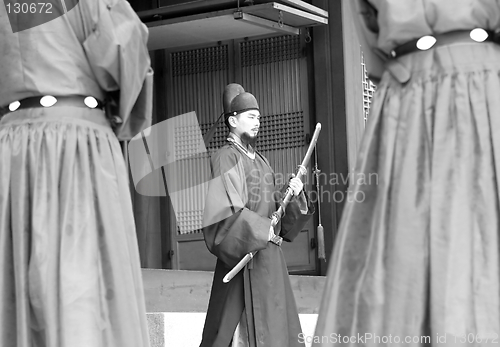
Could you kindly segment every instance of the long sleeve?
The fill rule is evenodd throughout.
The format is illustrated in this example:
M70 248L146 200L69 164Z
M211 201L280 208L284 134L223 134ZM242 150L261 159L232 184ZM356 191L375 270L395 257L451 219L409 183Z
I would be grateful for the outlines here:
M84 49L95 76L101 88L107 92L119 91L119 99L118 103L119 115L123 122L115 131L118 139L129 139L145 128L151 125L153 72L151 68L149 54L147 48L148 31L146 27L137 16L126 0L101 0L96 2L90 1L81 2L84 26L87 36L83 44Z
M272 221L267 217L261 216L245 207L248 197L245 176L245 172L238 153L230 148L224 148L213 156L211 161L213 178L209 184L204 214L203 229L206 244L210 252L214 254L229 267L233 267L247 253L267 248L269 229Z
M285 210L285 214L280 221L280 232L279 234L285 241L290 242L294 240L304 227L315 211L314 205L312 205L306 194L302 191L301 195L292 197ZM277 201L281 201L287 186L284 186L282 190L278 193L279 195ZM304 205L307 207L307 212L303 213L302 210Z

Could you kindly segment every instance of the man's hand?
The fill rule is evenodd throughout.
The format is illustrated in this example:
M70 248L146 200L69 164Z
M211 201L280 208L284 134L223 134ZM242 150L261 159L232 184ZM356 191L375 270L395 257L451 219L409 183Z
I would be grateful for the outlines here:
M275 234L274 231L274 227L271 225L269 230L268 241L270 241L274 238Z
M300 194L303 189L304 184L302 182L300 179L300 178L295 177L294 173L293 175L289 182L289 185L292 190L294 195L297 196Z
M273 243L277 245L277 246L281 246L283 240L280 236L276 235L275 236L274 230L274 226L273 228L272 224L269 230L269 239L268 241Z

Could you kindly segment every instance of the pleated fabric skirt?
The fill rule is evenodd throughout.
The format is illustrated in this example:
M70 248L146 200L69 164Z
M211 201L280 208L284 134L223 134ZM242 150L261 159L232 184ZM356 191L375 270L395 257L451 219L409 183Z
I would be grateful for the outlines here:
M126 167L119 143L110 128L102 111L75 107L55 107L48 109L27 109L5 115L0 121L0 347L141 347L149 345L138 250Z
M350 178L351 186L329 267L315 335L315 346L496 346L500 344L500 268L499 251L500 209L500 46L492 43L473 43L443 46L401 57L399 61L411 74L411 79L402 85L386 70L376 92L354 172Z

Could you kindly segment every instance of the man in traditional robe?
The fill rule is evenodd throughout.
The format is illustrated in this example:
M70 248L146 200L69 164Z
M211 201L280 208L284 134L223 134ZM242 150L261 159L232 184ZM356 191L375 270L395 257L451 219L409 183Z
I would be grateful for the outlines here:
M231 345L235 330L239 324L239 336L244 336L243 345L259 347L290 347L304 345L298 342L301 327L284 257L280 245L282 240L290 242L297 236L313 212L303 191L303 184L296 176L289 181L294 196L286 208L284 216L276 227L271 227L271 216L277 210L283 194L276 190L274 173L267 159L253 148L260 127L260 115L258 103L253 95L246 92L239 84L229 84L224 91L224 103L225 121L230 130L227 142L211 159L212 179L209 187L204 216L204 235L208 250L218 257L214 278L201 347L227 347ZM247 253L258 251L250 262L228 283L223 283L223 278Z

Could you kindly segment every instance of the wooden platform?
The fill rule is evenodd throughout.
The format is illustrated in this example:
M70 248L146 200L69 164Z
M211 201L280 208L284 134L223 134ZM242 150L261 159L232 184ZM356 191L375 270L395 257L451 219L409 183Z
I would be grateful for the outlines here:
M200 344L213 277L213 272L173 270L142 269L142 273L146 300L147 315L151 347L164 347L168 346L185 347L196 346ZM308 341L312 341L321 299L325 282L325 277L319 276L302 276L292 275L290 278L298 309L303 335L306 339L306 347L311 346Z
M148 313L159 312L206 312L213 278L213 272L172 270L146 269L142 270L144 287L146 299L146 308ZM303 276L291 275L290 278L296 301L299 313L306 314L317 314L319 310L319 306L322 295L325 282L325 277L321 276Z

